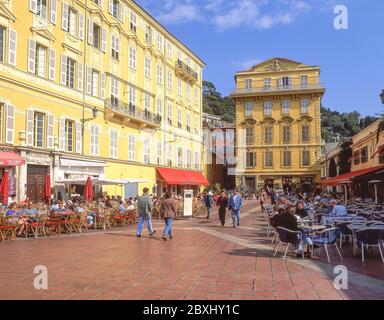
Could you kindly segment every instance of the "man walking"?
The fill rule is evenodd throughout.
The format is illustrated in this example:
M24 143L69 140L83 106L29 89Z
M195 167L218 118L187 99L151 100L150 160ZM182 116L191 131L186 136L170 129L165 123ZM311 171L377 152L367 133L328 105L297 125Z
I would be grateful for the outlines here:
M138 223L136 234L138 238L140 238L144 223L145 222L147 226L149 233L150 237L151 236L157 232L153 230L151 215L152 217L153 202L149 195L148 196L149 189L144 187L143 191L143 195L138 199L138 206L137 204L139 218Z
M228 199L225 191L223 190L217 201L217 205L219 209L219 218L222 226L224 227L225 223L225 220L226 210L228 206Z
M211 192L207 193L206 193L204 197L204 203L207 209L207 219L210 219L214 205L214 202L213 197Z
M165 198L166 199L162 202L161 211L161 212L164 217L165 223L165 227L162 239L165 241L167 240L167 236L168 234L170 239L173 239L172 228L171 229L173 221L173 220L177 213L177 208L176 201L171 197L171 193L166 193Z
M229 206L231 209L232 215L233 227L236 228L236 226L240 226L240 211L243 206L243 201L241 196L237 190L236 190L234 195L231 197Z

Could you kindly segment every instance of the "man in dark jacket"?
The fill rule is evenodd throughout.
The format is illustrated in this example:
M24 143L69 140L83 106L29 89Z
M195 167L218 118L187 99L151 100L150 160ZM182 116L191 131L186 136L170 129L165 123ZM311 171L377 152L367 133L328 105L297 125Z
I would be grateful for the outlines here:
M217 205L219 209L219 218L222 226L226 225L225 224L225 220L226 210L228 206L228 198L225 191L222 191L217 201Z
M151 236L157 232L153 230L152 223L152 219L153 202L151 198L148 194L149 190L148 188L144 188L143 190L143 194L142 196L138 198L137 208L139 217L137 229L136 233L138 238L140 238L144 223L145 222L147 226L150 236Z

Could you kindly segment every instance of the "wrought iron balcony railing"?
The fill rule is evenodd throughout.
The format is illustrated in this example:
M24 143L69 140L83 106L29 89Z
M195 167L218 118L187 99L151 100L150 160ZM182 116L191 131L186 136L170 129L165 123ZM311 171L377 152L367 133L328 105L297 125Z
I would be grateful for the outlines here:
M197 81L198 79L198 73L196 72L190 67L185 63L179 59L178 60L176 63L176 71L178 71L189 78L193 81Z
M301 85L281 86L270 86L266 87L248 88L238 88L231 91L231 95L248 94L261 93L259 94L268 93L284 92L297 91L324 91L326 88L324 84L309 84L305 85Z
M116 99L107 99L105 102L105 107L114 113L116 113L124 117L128 117L133 120L137 122L142 122L150 124L157 126L161 126L162 117L147 110L140 109L132 103L128 103L128 104Z

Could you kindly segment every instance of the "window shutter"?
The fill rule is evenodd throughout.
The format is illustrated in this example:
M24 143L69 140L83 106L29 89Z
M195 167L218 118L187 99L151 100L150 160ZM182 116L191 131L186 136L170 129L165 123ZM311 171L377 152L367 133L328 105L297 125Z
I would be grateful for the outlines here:
M283 85L283 81L282 78L279 78L277 81L277 86L281 87Z
M78 78L78 90L83 91L83 64L81 63L77 63L77 68L78 74L77 72Z
M119 20L122 22L124 22L125 12L125 5L121 2L120 1L120 5Z
M35 73L35 68L36 50L36 41L29 39L28 46L28 71L32 73Z
M49 51L49 79L55 81L56 73L56 52L55 50L51 48Z
M113 0L109 0L109 13L112 14L113 14Z
M37 12L37 0L30 0L29 3L29 10L36 14Z
M99 128L98 126L94 126L94 135L95 133L94 140L94 147L95 155L99 155Z
M26 124L26 143L28 146L32 146L33 144L34 123L34 111L29 109L26 114L26 119L27 123Z
M82 153L82 123L78 121L76 123L76 153Z
M6 143L9 144L14 144L14 138L15 114L15 108L13 105L7 104L6 124Z
M61 72L60 83L64 85L66 85L67 79L67 75L66 71L67 67L67 57L65 55L61 55Z
M66 145L65 128L65 118L61 117L59 121L59 148L60 150L64 150L66 149Z
M92 67L89 67L88 65L87 70L87 94L91 95L92 93L92 88L93 82L92 71L93 71Z
M79 38L82 40L84 40L84 15L80 14L79 15Z
M93 45L93 40L94 36L93 31L93 22L92 20L88 20L88 25L89 23L88 30L88 43L91 45Z
M106 93L106 77L105 73L101 73L101 97L105 99Z
M9 29L8 48L8 63L14 66L16 66L16 62L17 52L16 54L17 46L17 33L15 30Z
M68 14L69 8L68 4L64 2L63 4L62 13L62 29L66 31L68 31Z
M57 21L57 0L51 0L51 22L56 25Z
M107 34L106 33L106 29L104 28L102 28L102 51L105 52L106 52L107 46L107 42L106 38Z
M289 80L289 86L292 86L293 84L293 79L290 75Z
M50 149L54 149L54 116L52 115L48 115L47 118L47 148Z

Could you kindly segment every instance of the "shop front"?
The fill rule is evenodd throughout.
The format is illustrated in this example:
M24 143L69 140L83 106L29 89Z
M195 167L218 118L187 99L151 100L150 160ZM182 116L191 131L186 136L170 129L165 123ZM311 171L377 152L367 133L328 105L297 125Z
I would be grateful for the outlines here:
M1 197L1 201L8 203L11 197L15 196L18 197L18 192L17 188L18 182L18 173L19 167L24 165L25 161L19 154L13 152L5 151L1 151L0 154L0 188L4 193L0 195ZM6 199L3 198L6 197Z
M201 172L191 171L178 169L164 168L157 168L157 194L160 196L168 191L174 195L179 195L183 196L185 190L193 190L194 194L200 193L200 186L210 186L208 181Z

